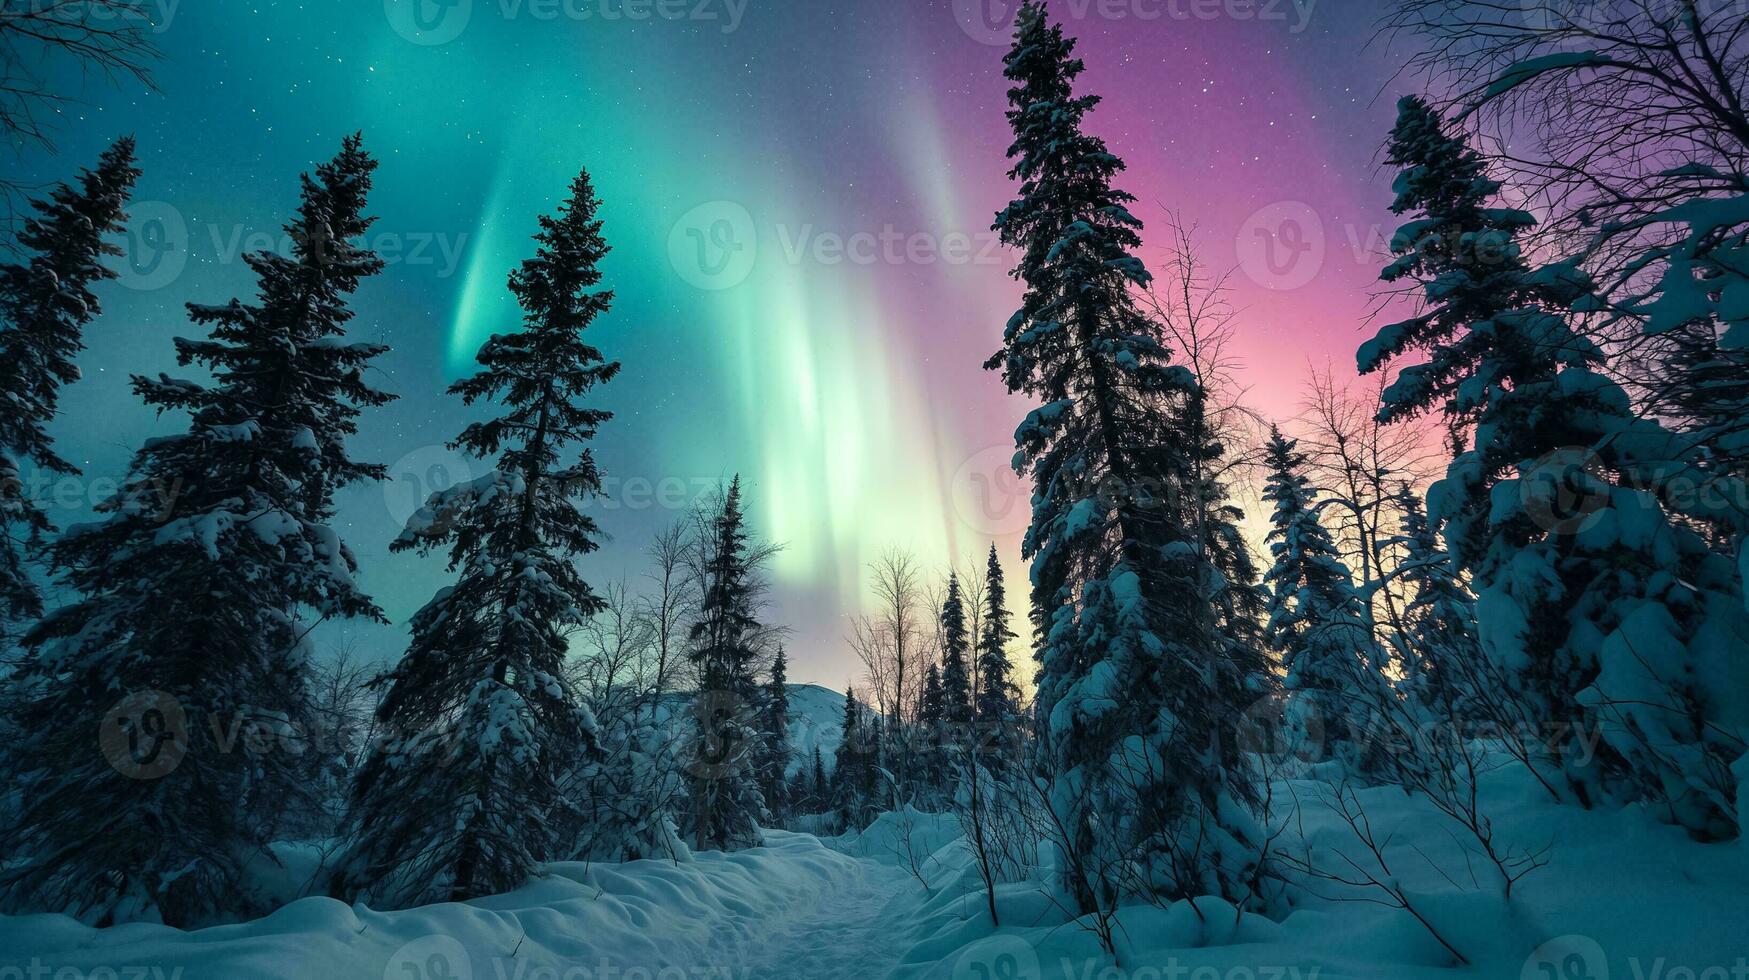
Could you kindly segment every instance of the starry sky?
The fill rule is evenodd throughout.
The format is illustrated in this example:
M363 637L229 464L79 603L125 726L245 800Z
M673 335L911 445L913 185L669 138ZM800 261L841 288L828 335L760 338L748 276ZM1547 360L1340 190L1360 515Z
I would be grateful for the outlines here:
M864 565L890 546L911 549L931 567L971 567L994 540L1024 597L1019 548L1027 494L1005 467L1022 405L981 368L1019 296L989 222L1007 198L1003 0L347 0L203 3L158 0L158 91L92 83L61 125L55 153L26 158L26 175L58 180L122 132L138 136L142 170L121 281L110 285L56 435L87 478L41 489L61 524L81 519L145 438L183 424L142 410L126 388L128 373L175 370L170 338L190 331L181 305L250 294L244 251L284 247L280 226L296 202L297 177L357 128L378 158L372 241L390 265L357 294L354 336L391 344L377 381L402 399L366 416L354 455L392 464L393 481L346 492L339 524L393 626L337 625L322 642L355 641L368 657L399 656L406 618L448 579L440 558L388 554L387 543L427 492L481 469L443 446L471 416L443 387L466 371L479 341L518 322L504 280L579 166L593 173L612 252L603 271L619 297L594 338L625 370L598 398L616 414L595 448L609 475L608 497L592 505L611 540L585 564L592 581L640 577L649 536L735 472L745 477L756 531L785 545L772 567L774 619L791 625L791 678L839 687L859 672L843 636L864 599ZM1169 210L1197 224L1197 243L1211 266L1233 267L1244 379L1255 407L1282 419L1297 413L1310 365L1350 370L1391 216L1378 147L1411 80L1395 76L1402 59L1373 37L1381 0L1059 0L1053 4L1088 64L1082 84L1105 98L1090 124L1130 166L1123 181L1151 229L1145 260L1159 260Z

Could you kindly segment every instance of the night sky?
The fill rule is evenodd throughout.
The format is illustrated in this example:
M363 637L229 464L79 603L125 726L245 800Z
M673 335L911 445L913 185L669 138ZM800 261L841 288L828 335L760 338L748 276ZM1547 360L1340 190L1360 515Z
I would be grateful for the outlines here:
M310 3L161 1L159 92L94 85L58 134L58 155L28 158L26 173L59 180L122 132L138 135L142 168L124 282L110 285L57 432L63 454L86 467L87 481L44 490L60 523L76 522L145 437L183 425L141 409L125 384L129 372L176 372L170 338L191 332L181 307L253 291L241 252L277 243L296 198L296 177L358 128L377 157L373 241L391 265L357 294L353 336L390 344L378 381L402 400L366 416L354 455L394 464L395 483L349 491L338 525L394 626L329 629L327 644L351 634L371 657L399 656L407 617L448 579L440 558L388 554L387 543L424 494L479 467L443 448L470 415L443 387L467 370L479 341L518 322L504 279L579 167L588 167L602 197L615 309L593 328L597 344L625 370L598 398L617 414L596 445L612 498L594 505L612 540L585 564L591 581L640 576L650 533L732 472L745 476L757 531L787 545L773 566L775 619L793 625L791 678L839 687L858 671L842 637L862 595L861 568L890 545L912 548L931 565L972 564L995 539L1025 600L1018 548L1026 496L1005 466L1022 405L981 369L1019 295L987 227L1008 196L1001 21L979 0L332 0ZM1393 55L1372 37L1383 0L1064 0L1054 4L1089 66L1082 83L1105 99L1090 124L1122 158L1157 260L1167 209L1195 222L1209 263L1234 267L1245 379L1256 407L1279 418L1297 413L1309 364L1350 370L1389 219L1378 147L1412 79L1394 77Z

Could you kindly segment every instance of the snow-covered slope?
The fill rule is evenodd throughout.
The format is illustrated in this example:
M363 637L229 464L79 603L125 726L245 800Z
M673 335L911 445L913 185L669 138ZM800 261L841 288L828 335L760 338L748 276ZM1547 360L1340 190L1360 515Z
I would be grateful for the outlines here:
M833 769L835 752L842 740L843 730L842 725L845 699L843 694L817 685L803 684L789 687L790 715L789 730L792 758L790 770L792 774L804 764L810 765L815 747L820 749L825 769L829 772Z
M834 766L834 756L843 734L844 694L814 684L799 684L789 687L790 711L789 736L792 751L789 772L791 776L805 765L811 766L814 747L820 748L825 770L830 773ZM678 726L686 722L693 695L686 693L675 693L663 696L664 716L672 724Z

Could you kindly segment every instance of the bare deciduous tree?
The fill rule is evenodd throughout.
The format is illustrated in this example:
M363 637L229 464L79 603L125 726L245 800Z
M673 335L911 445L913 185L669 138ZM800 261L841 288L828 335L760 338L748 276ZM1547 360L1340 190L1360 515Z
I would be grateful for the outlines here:
M1179 362L1194 375L1204 394L1203 414L1211 434L1237 445L1263 442L1259 434L1268 427L1245 400L1248 390L1238 381L1243 364L1232 351L1240 311L1231 302L1232 269L1217 272L1208 268L1195 243L1197 226L1176 213L1168 217L1168 243L1164 266L1144 295L1144 305L1174 351ZM1242 459L1230 454L1230 466L1241 465Z
M310 717L317 730L310 734L309 745L325 770L315 775L322 785L314 796L323 809L321 836L329 835L340 824L346 805L346 793L370 745L378 734L376 711L382 691L370 684L380 668L361 659L356 640L348 636L336 644L330 657L313 663L312 670Z
M1400 532L1399 485L1424 486L1444 461L1437 432L1423 425L1381 423L1378 418L1379 398L1396 377L1390 370L1380 370L1369 386L1359 391L1341 382L1331 367L1310 370L1301 443L1305 447L1313 481L1322 492L1322 519L1344 552L1363 595L1367 596L1376 641L1387 649L1390 637L1379 633L1385 625L1395 634L1404 632L1402 613L1406 598L1395 589L1389 573L1403 558L1397 543Z
M968 655L968 668L971 690L976 701L977 692L981 691L979 667L981 657L977 656L977 645L982 635L987 595L987 584L982 557L974 556L957 572L966 615L967 631L973 648ZM920 669L928 669L926 661Z
M645 604L633 594L624 579L607 582L599 591L605 606L578 629L573 638L573 655L568 663L575 688L600 719L631 718L654 697L658 663L655 625L645 614Z
M1639 218L1682 201L1741 194L1749 165L1749 22L1740 3L1711 0L1512 0L1399 0L1384 24L1389 35L1410 35L1419 47L1410 64L1440 86L1448 109L1487 117L1499 128L1499 155L1514 172L1513 176L1546 207L1556 235L1587 240L1598 234L1627 246L1624 255L1640 251L1632 239L1673 231L1647 227Z
M923 586L921 570L913 553L894 548L869 564L869 592L874 602L874 613L853 617L850 643L865 667L872 703L881 715L901 725L913 721L923 673L936 628L934 612L928 608L928 590Z
M0 130L5 131L6 148L15 162L31 149L53 151L56 119L78 104L81 94L56 88L69 73L110 82L133 80L150 87L152 66L159 55L153 37L152 6L139 0L0 0ZM0 177L0 225L8 225L27 187L10 176Z
M689 522L683 520L672 523L657 533L647 551L653 567L645 574L650 583L650 591L644 599L644 614L651 627L654 659L650 681L653 703L658 701L672 688L679 667L684 661L684 647L691 618L696 612L698 600L698 585L688 561L689 551L692 547Z

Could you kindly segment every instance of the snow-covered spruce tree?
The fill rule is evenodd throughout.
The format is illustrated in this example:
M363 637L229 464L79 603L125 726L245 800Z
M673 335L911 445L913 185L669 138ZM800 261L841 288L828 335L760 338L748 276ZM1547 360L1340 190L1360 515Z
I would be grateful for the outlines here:
M693 749L690 761L690 805L687 825L697 850L738 850L760 844L759 825L768 815L761 793L758 763L764 740L758 726L759 691L756 678L760 626L756 617L757 572L742 513L740 480L735 477L710 521L702 567L702 595L696 622L691 626L689 657L699 684L692 711Z
M1721 681L1749 640L1734 568L1687 527L1670 521L1654 495L1639 489L1682 461L1657 458L1673 443L1656 420L1637 418L1625 391L1601 373L1602 351L1572 328L1568 309L1592 307L1589 280L1570 263L1533 268L1522 253L1518 237L1535 223L1529 214L1493 205L1500 186L1487 175L1485 161L1422 100L1403 99L1387 154L1400 169L1393 212L1414 217L1392 240L1399 257L1381 273L1385 281L1421 283L1424 303L1416 316L1384 327L1359 352L1359 367L1368 372L1406 351L1425 351L1428 361L1408 367L1385 394L1380 417L1390 421L1440 410L1455 424L1473 426L1473 447L1459 455L1429 495L1430 517L1475 588L1482 651L1542 731L1528 736L1545 744L1541 769L1550 788L1585 805L1649 796L1698 837L1730 837L1738 828L1730 764L1743 753L1730 718L1741 717L1740 691ZM1603 734L1595 754L1573 732Z
M932 662L925 668L916 720L916 733L910 745L916 756L913 770L920 787L932 795L937 794L945 787L945 757L944 746L945 710L940 666Z
M1661 335L1671 347L1661 364L1661 374L1671 379L1668 403L1683 432L1700 442L1705 449L1692 467L1681 474L1695 490L1689 495L1697 505L1682 509L1711 524L1719 543L1734 542L1727 550L1745 555L1745 570L1749 572L1749 551L1741 546L1749 516L1740 505L1744 487L1749 484L1749 309L1742 309L1735 323L1699 322L1668 328ZM1738 267L1749 270L1749 243L1738 247ZM1749 293L1749 283L1735 287ZM1736 274L1749 280L1748 270Z
M798 769L794 783L799 790L792 798L795 813L811 815L825 813L830 807L830 784L825 770L821 751L816 744L810 761Z
M925 669L919 701L918 723L926 728L940 725L944 715L944 703L941 671L939 665L932 662Z
M1364 601L1331 537L1319 520L1315 493L1305 473L1306 459L1295 443L1273 428L1266 450L1267 479L1263 496L1272 507L1271 528L1267 538L1274 564L1263 578L1270 591L1266 631L1268 640L1281 657L1285 671L1284 687L1288 697L1286 719L1299 747L1318 750L1317 757L1336 757L1356 776L1369 770L1366 747L1372 739L1366 707L1375 693L1386 687L1384 653L1373 644Z
M845 831L861 827L866 803L864 793L868 780L868 734L864 731L865 713L853 687L846 690L841 739L835 750L835 762L831 780L831 807L839 818L841 829Z
M134 390L155 409L188 413L188 431L152 440L136 454L123 489L101 505L98 521L68 531L51 550L52 563L77 599L50 614L24 638L33 655L25 665L20 754L38 767L21 777L25 811L5 835L4 853L19 861L4 875L8 907L73 912L100 923L147 917L182 925L250 912L241 880L243 864L261 854L288 817L305 810L313 731L306 634L319 619L381 615L355 584L352 553L320 519L317 485L331 489L378 471L345 455L341 438L355 409L387 398L364 384L361 374L383 346L343 343L348 296L383 263L354 242L370 223L361 212L375 166L354 135L333 160L305 179L288 255L255 252L245 259L257 278L257 301L189 307L194 322L212 324L210 340L176 340L179 361L210 370L211 382L134 377Z
M557 216L541 216L534 254L509 275L509 287L523 310L522 329L490 337L476 355L482 370L450 387L467 404L490 400L502 413L464 428L452 445L496 466L484 475L433 495L391 546L396 551L446 548L455 580L412 617L410 648L398 664L374 682L388 687L378 714L384 736L358 776L347 821L348 844L332 883L333 894L387 908L470 898L516 888L535 872L538 863L566 855L583 802L565 792L573 772L595 747L595 723L565 679L566 632L602 608L602 600L580 576L575 561L596 549L599 529L578 502L600 491L600 473L587 447L566 463L566 447L592 439L612 413L585 405L583 400L620 370L583 337L586 330L611 305L612 291L597 288L606 251L594 189L585 171L573 180Z
M104 257L122 254L103 237L124 230L126 218L124 210L140 172L134 165L134 140L124 136L101 154L96 168L81 171L74 184L58 184L46 198L32 202L35 211L19 232L17 245L29 258L0 265L0 523L0 637L8 624L42 615L42 596L26 565L26 547L37 542L53 525L24 487L24 467L30 464L46 474L76 474L78 469L55 452L46 428L56 415L60 387L80 377L74 358L83 347L83 329L101 313L93 286L117 275L103 264Z
M578 804L574 833L569 822L561 829L561 854L565 859L614 863L643 859L685 860L691 855L675 820L685 801L684 761L668 721L636 709L609 721L597 716L596 751L582 754L581 764L562 783L563 792Z
M870 710L865 717L864 730L866 738L861 767L859 773L861 779L860 794L864 803L865 819L871 818L886 808L889 760L891 752L888 740L889 730L885 720L878 712Z
M1617 313L1663 349L1650 383L1661 416L1679 430L1685 445L1695 447L1678 465L1650 474L1668 507L1703 522L1716 549L1739 558L1746 587L1749 583L1749 511L1743 504L1749 492L1749 305L1741 299L1749 290L1749 186L1740 174L1733 197L1701 197L1651 212L1629 225L1629 229L1678 228L1677 241L1645 250L1628 263L1630 288L1617 301ZM1708 166L1683 167L1683 176L1726 177Z
M1397 645L1402 677L1399 683L1420 717L1427 720L1456 721L1472 716L1475 685L1480 681L1474 598L1453 569L1449 553L1441 545L1418 495L1406 484L1398 488L1397 503L1403 522L1398 540L1404 551L1397 578L1408 599L1403 618L1407 633Z
M787 656L780 644L773 661L768 682L764 685L759 727L762 740L762 749L759 763L762 789L768 810L775 816L781 818L791 813L788 772L791 756L789 737L789 703L787 689Z
M973 718L974 704L969 660L971 653L963 595L956 573L950 573L945 598L940 613L943 644L942 664L940 674L942 718L948 728L962 730L955 733L955 737L962 737Z
M1007 729L1019 711L1020 692L1013 678L1013 665L1008 654L1008 645L1017 635L1010 626L1011 614L1007 607L1005 583L996 548L992 544L987 559L984 597L985 607L977 643L978 687L976 694L976 711L981 721Z
M978 721L982 766L999 775L1006 771L1010 763L1017 762L1024 751L1025 724L1020 715L1021 692L1014 680L1014 668L1009 656L1008 645L1017 635L1010 626L1011 614L1007 607L1005 584L996 548L992 545L987 558L983 616L977 641L977 690L975 694L975 711Z
M1084 67L1042 3L1028 1L1019 10L1013 47L1004 60L1014 141L1009 150L1020 194L995 219L1003 241L1024 251L1014 275L1025 284L1024 303L1006 325L1002 348L985 366L1002 370L1008 388L1041 402L1017 430L1016 468L1033 479L1035 507L1022 552L1032 561L1033 609L1040 640L1037 708L1052 806L1063 828L1064 882L1082 909L1109 907L1128 891L1168 899L1218 893L1245 907L1259 903L1263 835L1253 818L1260 799L1236 738L1248 682L1218 632L1219 572L1194 543L1190 468L1172 415L1196 387L1192 374L1174 363L1131 292L1148 277L1136 256L1139 223L1126 208L1133 197L1111 186L1123 163L1081 125L1098 97L1074 94L1073 83Z

